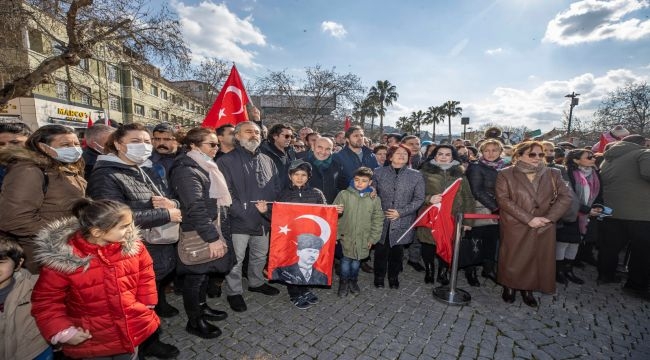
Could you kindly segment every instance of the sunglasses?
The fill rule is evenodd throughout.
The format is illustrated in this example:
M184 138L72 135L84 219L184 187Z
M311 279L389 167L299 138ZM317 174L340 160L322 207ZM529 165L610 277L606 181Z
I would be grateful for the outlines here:
M201 144L208 145L212 148L216 148L219 144L218 143L210 142L205 142L207 143L203 143Z
M531 153L533 152L529 153L528 152L527 156L532 159L533 158L538 158L536 157L543 158L545 157L545 153Z
M585 158L588 160L593 160L595 157L593 155L589 155Z
M280 135L282 136L286 139L290 139L293 138L293 135L290 135L286 134L284 135Z

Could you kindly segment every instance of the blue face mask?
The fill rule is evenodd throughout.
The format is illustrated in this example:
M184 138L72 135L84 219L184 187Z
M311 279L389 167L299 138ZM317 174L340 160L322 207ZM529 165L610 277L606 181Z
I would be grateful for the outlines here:
M48 146L49 147L56 152L57 155L53 158L63 163L72 163L76 162L80 159L82 154L82 150L80 146L68 147L63 147L55 148Z

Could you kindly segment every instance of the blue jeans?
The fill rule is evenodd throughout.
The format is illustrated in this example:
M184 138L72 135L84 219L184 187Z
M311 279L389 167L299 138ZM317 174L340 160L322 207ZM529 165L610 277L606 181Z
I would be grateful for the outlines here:
M341 278L347 280L353 279L357 279L359 272L360 264L360 260L353 259L343 256L341 259Z

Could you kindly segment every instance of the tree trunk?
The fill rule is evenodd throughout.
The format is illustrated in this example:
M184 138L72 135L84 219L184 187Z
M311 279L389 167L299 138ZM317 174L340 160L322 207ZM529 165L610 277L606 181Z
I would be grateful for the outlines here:
M381 139L382 138L384 129L383 128L383 115L380 114L380 119L379 128L380 126L379 133L379 139Z
M451 116L448 116L448 130L449 128L448 137L448 138L450 145L452 141L451 128Z
M432 140L433 142L437 141L435 140L436 136L436 123L434 120L432 124L433 124Z

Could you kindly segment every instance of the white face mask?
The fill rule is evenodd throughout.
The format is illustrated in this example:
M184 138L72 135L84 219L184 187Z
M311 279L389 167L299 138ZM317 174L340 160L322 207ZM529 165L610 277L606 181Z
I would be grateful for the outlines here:
M151 156L153 148L152 144L142 143L138 143L134 144L126 144L127 148L127 151L125 155L127 158L137 164L142 164Z
M48 146L51 149L55 151L57 155L53 158L63 163L72 163L76 162L80 159L82 155L82 151L81 147L77 146L71 147L63 147L55 148Z

